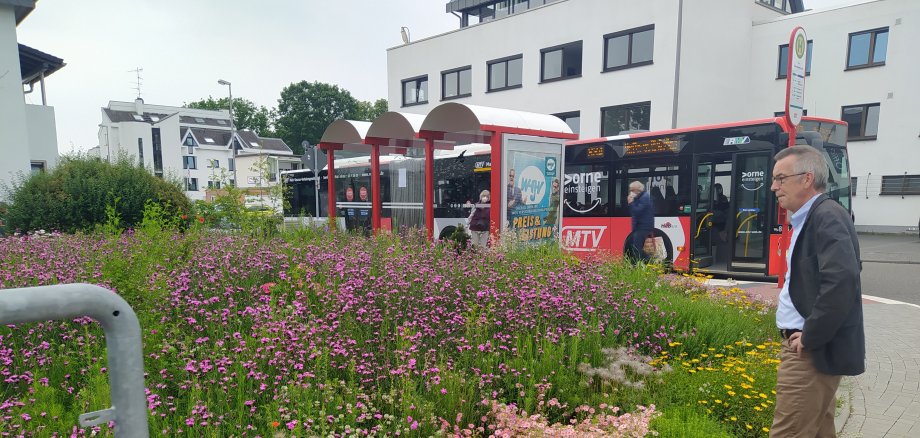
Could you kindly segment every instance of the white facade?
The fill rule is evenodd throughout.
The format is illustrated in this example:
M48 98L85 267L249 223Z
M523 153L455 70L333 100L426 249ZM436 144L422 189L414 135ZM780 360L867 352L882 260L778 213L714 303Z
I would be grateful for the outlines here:
M918 110L910 104L917 101L920 61L909 53L920 36L920 2L913 0L880 0L858 5L790 14L753 0L665 1L560 0L536 8L388 49L388 91L391 110L425 114L442 102L442 73L470 66L471 95L455 99L459 102L552 114L578 112L581 139L616 134L602 131L602 108L649 102L648 129L655 130L769 117L784 109L785 80L777 80L778 51L796 25L803 25L814 44L812 72L805 83L807 115L840 119L842 106L881 103L877 140L849 142L851 168L858 184L853 208L859 229L897 232L916 226L920 212L920 196L879 196L882 175L920 174ZM654 31L652 62L605 72L605 35L653 27ZM846 71L850 33L886 27L890 30L886 61L882 66ZM541 83L541 50L581 41L581 75ZM489 92L489 62L518 55L522 57L521 87ZM403 81L427 75L427 103L404 105Z
M31 169L47 169L56 165L58 160L58 149L54 111L53 107L42 105L26 105L24 95L24 83L33 84L37 81L32 78L23 78L21 74L21 50L17 39L16 26L34 7L34 2L24 1L8 1L0 0L0 67L0 108L0 181L0 200L6 199L7 194L2 188L8 187L21 176L28 175ZM44 93L44 80L42 76L41 92ZM30 91L38 91L37 87L30 87Z
M229 112L225 110L217 111L147 104L140 98L132 102L110 101L108 106L102 109L102 122L99 126L98 136L99 142L98 153L101 158L113 161L123 156L131 161L140 163L157 176L179 181L184 186L186 195L193 200L207 200L207 189L219 189L239 178L238 187L245 189L262 186L266 187L276 185L277 177L256 184L248 183L248 173L251 166L245 157L259 152L271 158L276 176L279 171L299 168L300 160L281 140L259 137L247 130L231 130ZM233 150L231 146L231 133L239 146L236 174L233 170Z

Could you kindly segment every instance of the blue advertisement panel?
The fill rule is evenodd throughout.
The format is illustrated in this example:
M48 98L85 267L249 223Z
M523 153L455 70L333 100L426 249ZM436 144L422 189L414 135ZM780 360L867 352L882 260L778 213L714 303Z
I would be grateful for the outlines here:
M560 205L559 174L561 154L533 151L508 150L508 180L506 194L506 209L507 227L520 241L538 243L557 241L560 221Z

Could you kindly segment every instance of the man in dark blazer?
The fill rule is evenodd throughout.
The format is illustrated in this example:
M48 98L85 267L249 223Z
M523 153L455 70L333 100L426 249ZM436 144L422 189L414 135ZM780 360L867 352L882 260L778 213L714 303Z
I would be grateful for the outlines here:
M792 146L776 154L771 188L780 206L788 211L793 232L787 256L786 281L780 294L776 317L782 340L781 361L778 372L776 407L770 437L834 437L835 395L842 375L857 375L865 372L865 345L860 278L861 265L857 235L848 211L824 194L828 178L828 167L821 153L809 146Z

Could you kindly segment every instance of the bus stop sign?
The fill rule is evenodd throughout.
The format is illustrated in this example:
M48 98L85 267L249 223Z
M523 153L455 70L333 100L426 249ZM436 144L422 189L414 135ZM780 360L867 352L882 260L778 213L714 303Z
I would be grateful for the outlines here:
M807 39L805 31L802 27L798 26L792 31L789 44L787 68L786 107L786 117L791 126L796 126L800 123L803 114L805 78L806 71L807 49Z

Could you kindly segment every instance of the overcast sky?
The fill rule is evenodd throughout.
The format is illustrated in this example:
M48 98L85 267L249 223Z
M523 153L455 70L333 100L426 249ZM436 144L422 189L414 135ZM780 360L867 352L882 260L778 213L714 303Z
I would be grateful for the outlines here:
M445 12L446 0L276 0L255 2L239 0L40 0L32 13L17 28L19 42L63 59L67 65L46 80L48 104L55 107L60 151L83 150L96 146L100 111L111 100L131 101L136 97L134 68L143 67L141 93L146 103L175 106L209 96L226 97L227 88L216 83L219 78L232 82L234 95L270 108L275 107L283 87L302 80L332 83L350 91L359 100L386 98L386 49L401 44L400 26L408 26L413 41L459 28L458 18ZM857 0L805 0L806 7L815 9L861 1ZM26 103L41 104L39 92L26 95Z

